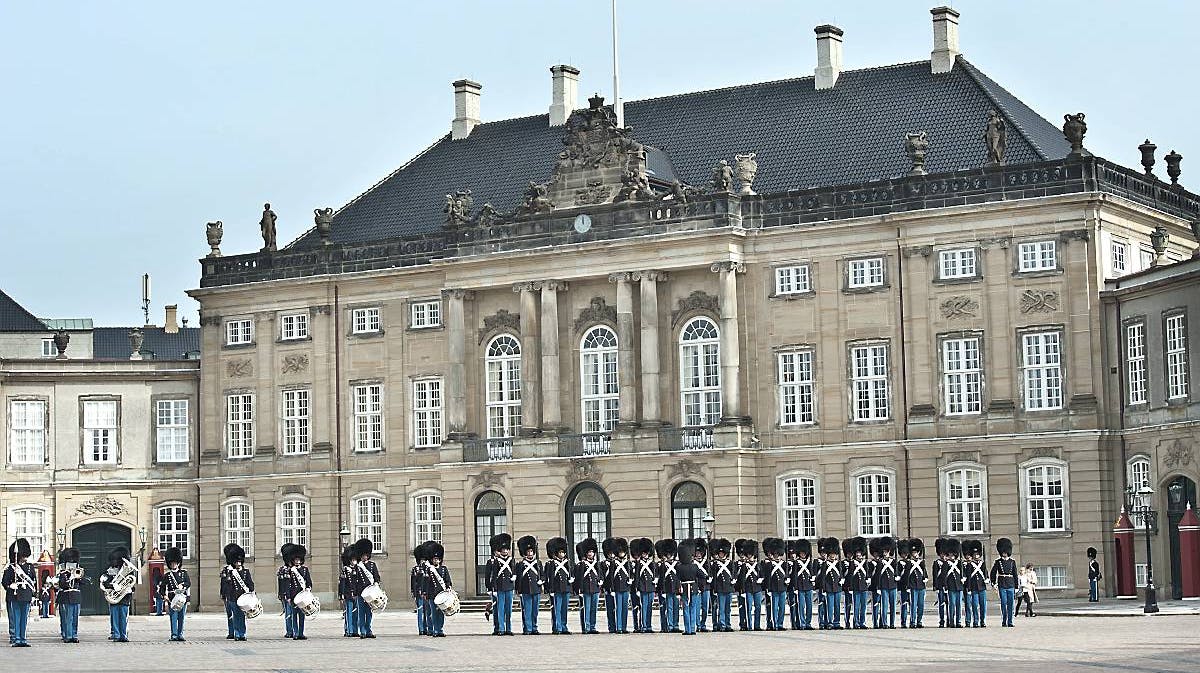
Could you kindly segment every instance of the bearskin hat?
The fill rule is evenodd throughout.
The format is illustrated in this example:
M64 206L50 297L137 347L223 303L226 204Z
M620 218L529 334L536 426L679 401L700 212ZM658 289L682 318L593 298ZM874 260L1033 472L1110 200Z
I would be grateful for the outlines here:
M628 555L630 546L630 542L626 538L618 537L612 539L613 543L613 553L617 555Z
M61 550L59 554L59 563L78 563L80 559L80 554L77 548L71 547L66 547Z
M340 561L343 566L348 566L352 565L352 562L357 560L357 554L355 554L353 545L349 545L342 549L340 556ZM428 549L428 543L423 543L418 548L424 556L420 560L429 560Z
M819 553L823 555L836 554L839 549L839 540L835 537L823 537L818 539L817 545Z
M799 539L788 539L785 543L785 549L788 556L794 555L798 553L798 547Z
M705 538L694 538L693 541L695 545L695 550L701 554L707 556L708 552L708 540Z
M896 551L897 540L889 536L881 539L881 542L879 547L881 552L884 554L894 554Z
M506 549L511 549L512 545L512 536L507 533L499 533L490 538L489 543L492 551L497 552Z
M896 543L897 551L897 555L903 558L909 555L911 548L910 540L906 539L899 539Z
M1089 547L1087 550L1087 556L1091 559L1095 559L1098 553L1096 547Z
M909 548L909 553L916 553L924 556L925 552L924 544L922 538L912 538L908 540Z
M982 555L983 549L983 544L978 540L971 539L962 541L961 548L962 554L965 556L972 556L976 554Z
M1013 544L1010 538L999 538L996 543L997 552L1002 555L1012 556Z
M429 558L432 559L436 558L440 559L444 558L445 551L444 546L440 543L432 540L428 542Z
M611 537L603 539L600 546L601 552L605 557L609 557L615 554L615 539Z
M182 565L183 557L181 550L177 547L169 547L164 554L164 561L167 567L168 567L172 564Z
M789 541L788 548L789 553L795 553L798 555L802 554L806 556L811 556L812 552L812 545L810 540L803 538Z
M235 543L228 543L223 549L223 554L226 560L227 564L232 565L238 562L244 561L245 557L245 552L243 548ZM112 559L112 554L110 554L110 562Z
M370 539L366 538L361 538L353 544L354 553L360 558L373 553L374 545Z
M868 545L869 551L871 556L883 556L883 540L886 538L869 538Z
M767 555L774 556L784 554L786 546L784 541L782 538L774 537L765 537L762 542L762 550Z
M285 564L290 564L289 557L292 552L292 550L295 545L289 542L283 544L280 548L279 556L284 560Z
M547 555L551 558L555 558L560 553L566 553L568 548L567 541L562 537L555 537L550 539L546 543L546 549Z
M597 553L597 541L593 538L589 537L580 541L576 546L576 550L577 558L582 559L585 557L588 552Z
M307 549L302 545L289 543L284 545L280 552L285 565L291 566L297 558L303 563L307 555Z
M962 542L955 538L945 538L944 547L946 554L957 556L962 554Z
M523 556L531 549L536 553L538 549L537 541L535 537L530 535L525 535L517 540L517 545L519 553Z
M681 563L686 564L694 563L694 556L696 549L696 543L694 539L686 539L678 543L677 549Z
M739 538L734 541L733 549L736 555L740 557L748 554L747 549L747 544L749 540L743 538Z
M948 538L938 537L935 541L935 552L938 556L944 555L949 553L948 548Z
M727 555L729 554L732 548L730 540L723 538L717 538L712 540L709 546L709 550L710 554L715 555L723 553Z
M19 538L11 544L9 548L9 563L15 563L22 558L28 558L32 553L30 545L26 538Z
M635 538L629 542L629 548L632 556L639 557L645 554L653 554L653 543L647 538Z
M846 557L853 556L854 551L854 538L849 537L841 540L841 545L842 555Z
M108 558L110 565L121 563L122 560L126 560L130 558L130 553L126 547L121 546L113 549L109 554Z
M421 543L412 550L412 555L416 562L420 563L428 559L427 554L427 550L425 543Z
M659 558L663 558L676 555L678 551L678 545L674 539L661 539L654 543L654 549L656 554Z
M854 555L861 554L865 556L868 552L868 542L866 538L861 536L857 536L850 539L851 544L850 555Z

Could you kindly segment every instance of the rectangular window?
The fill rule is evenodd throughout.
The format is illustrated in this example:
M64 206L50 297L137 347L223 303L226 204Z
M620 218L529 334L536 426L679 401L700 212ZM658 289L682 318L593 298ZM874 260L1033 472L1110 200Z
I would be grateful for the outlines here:
M851 347L851 378L853 398L853 421L884 420L889 419L890 409L890 394L889 390L887 346L883 344L859 346Z
M975 534L982 533L984 529L983 516L984 505L983 472L978 469L965 468L948 471L945 476L945 492L947 513L948 532L952 534Z
M975 278L977 274L977 264L976 251L972 248L939 251L939 267L941 279Z
M279 514L280 544L292 543L302 545L308 545L308 502L300 500L292 500L280 503Z
M382 422L382 384L377 384L353 386L355 441L355 450L359 452L381 451L383 447Z
M52 338L45 338L41 340L41 356L44 358L53 358L57 356L57 349Z
M183 506L165 506L158 509L158 518L157 545L159 550L164 551L172 547L178 547L185 559L190 558L189 534L190 530L188 508Z
M1135 580L1137 588L1145 588L1148 583L1148 567L1146 563L1135 563Z
M413 381L414 445L418 448L427 448L440 446L442 442L442 414L443 404L442 379L425 379Z
M1040 566L1035 568L1035 572L1037 579L1039 589L1061 589L1068 588L1068 578L1066 566Z
M798 294L811 292L810 273L810 267L806 264L779 267L775 268L775 291L776 295Z
M376 333L380 331L381 324L380 319L380 309L377 307L354 309L351 314L352 322L352 332L356 334L372 333Z
M1029 532L1060 531L1065 530L1065 498L1064 471L1062 467L1054 465L1039 465L1025 469L1026 476L1027 522Z
M778 365L780 425L810 424L815 422L815 405L813 363L814 352L809 350L778 354Z
M1137 529L1144 529L1145 523L1142 516L1138 514L1139 510L1152 504L1152 495L1139 493L1143 488L1150 486L1150 461L1143 457L1132 459L1128 464L1127 485L1135 491L1131 498L1132 509L1129 513L1132 524Z
M83 416L83 464L116 464L118 445L118 404L114 399L104 401L84 401Z
M413 500L414 510L414 543L419 544L429 540L441 542L442 537L442 507L441 496L437 494L417 495Z
M1145 343L1145 324L1140 322L1127 325L1126 330L1126 359L1128 386L1128 402L1131 405L1147 403L1147 377Z
M1062 408L1063 387L1061 361L1061 332L1056 331L1022 334L1022 367L1025 409L1030 410L1046 410Z
M254 395L251 393L227 395L227 452L229 458L243 458L252 457L254 450Z
M1166 357L1167 385L1167 399L1177 399L1187 397L1189 388L1188 372L1187 339L1185 317L1182 313L1166 316L1164 334Z
M1019 260L1018 271L1023 272L1049 271L1057 270L1056 249L1056 242L1052 240L1035 242L1020 243L1018 247Z
M307 313L298 313L296 314L286 314L281 316L281 340L296 340L308 338L308 319L309 317Z
M354 539L369 539L372 543L372 553L381 553L383 549L383 540L384 522L383 499L371 496L354 499L353 507L355 526Z
M242 547L248 556L253 556L253 543L252 510L250 504L245 502L236 502L225 505L224 520L225 527L224 544L236 544Z
M1113 277L1124 275L1127 271L1128 259L1128 243L1112 239L1110 253L1110 264Z
M1142 271L1151 267L1155 258L1155 254L1152 249L1140 248L1139 251L1139 256L1140 268Z
M980 352L980 340L977 336L969 338L951 339L943 340L943 357L945 413L949 415L961 415L982 413L982 368Z
M46 402L39 400L14 400L9 403L9 459L12 464L44 464L46 460Z
M33 555L30 562L34 561L39 557L42 550L51 550L47 545L47 514L45 510L34 507L21 507L12 510L9 517L8 536L11 544L18 538L24 537L29 541Z
M783 534L786 539L807 538L815 538L817 534L817 486L816 479L811 477L793 477L783 480L781 487L782 492Z
M848 261L848 287L852 289L876 287L882 286L884 282L884 261L881 257Z
M441 325L441 318L440 314L441 304L440 300L413 302L411 305L411 328L420 328L435 327Z
M185 399L179 400L157 400L156 405L156 460L161 463L174 462L187 462L189 458L189 402Z
M308 453L310 448L310 390L284 390L282 394L283 455L295 455Z
M238 345L249 344L253 342L253 322L249 319L227 320L225 324L226 332L226 345Z
M881 473L874 473L857 476L857 509L858 531L860 536L882 536L892 534L892 499L890 475Z

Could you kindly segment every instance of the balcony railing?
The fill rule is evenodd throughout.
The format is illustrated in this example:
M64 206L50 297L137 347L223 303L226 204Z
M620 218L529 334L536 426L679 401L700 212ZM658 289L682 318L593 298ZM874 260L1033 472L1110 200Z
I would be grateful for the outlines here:
M671 427L661 428L659 435L660 449L664 451L679 451L702 450L715 448L714 435L714 429L710 426L700 426L696 427Z
M559 445L558 456L563 457L584 457L608 455L611 453L611 435L607 433L585 433L579 434L560 435L558 439Z
M488 462L508 460L512 459L513 451L513 438L490 438L488 439L468 439L463 441L463 462Z

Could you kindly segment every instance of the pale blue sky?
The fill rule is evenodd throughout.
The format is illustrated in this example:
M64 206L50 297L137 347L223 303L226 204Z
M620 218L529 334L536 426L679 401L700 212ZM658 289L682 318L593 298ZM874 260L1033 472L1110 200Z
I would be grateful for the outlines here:
M451 81L465 76L483 83L483 120L544 113L549 105L549 65L566 62L582 69L581 100L597 90L611 97L609 0L548 0L405 2L23 2L0 1L0 150L0 201L9 212L0 225L0 286L40 317L93 317L102 325L140 322L139 277L149 271L154 283L152 320L161 324L161 305L176 302L195 325L196 306L183 292L197 286L206 220L224 220L226 254L257 250L260 204L269 200L278 214L280 244L309 228L315 206L341 206L447 131L453 115ZM961 1L961 49L968 59L1053 122L1067 112L1087 112L1089 149L1136 168L1137 146L1145 137L1185 155L1183 183L1200 188L1200 137L1195 80L1200 57L1200 2L1085 2ZM832 22L844 28L846 69L927 59L931 47L930 0L861 2L620 0L622 95L629 99L812 74L815 58L813 26Z

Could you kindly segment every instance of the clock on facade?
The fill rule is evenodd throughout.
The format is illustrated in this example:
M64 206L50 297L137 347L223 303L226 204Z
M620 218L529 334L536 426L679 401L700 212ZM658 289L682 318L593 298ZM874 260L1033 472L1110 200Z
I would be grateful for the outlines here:
M589 231L592 225L592 221L590 216L586 214L579 214L574 221L574 229L579 233L585 233Z

